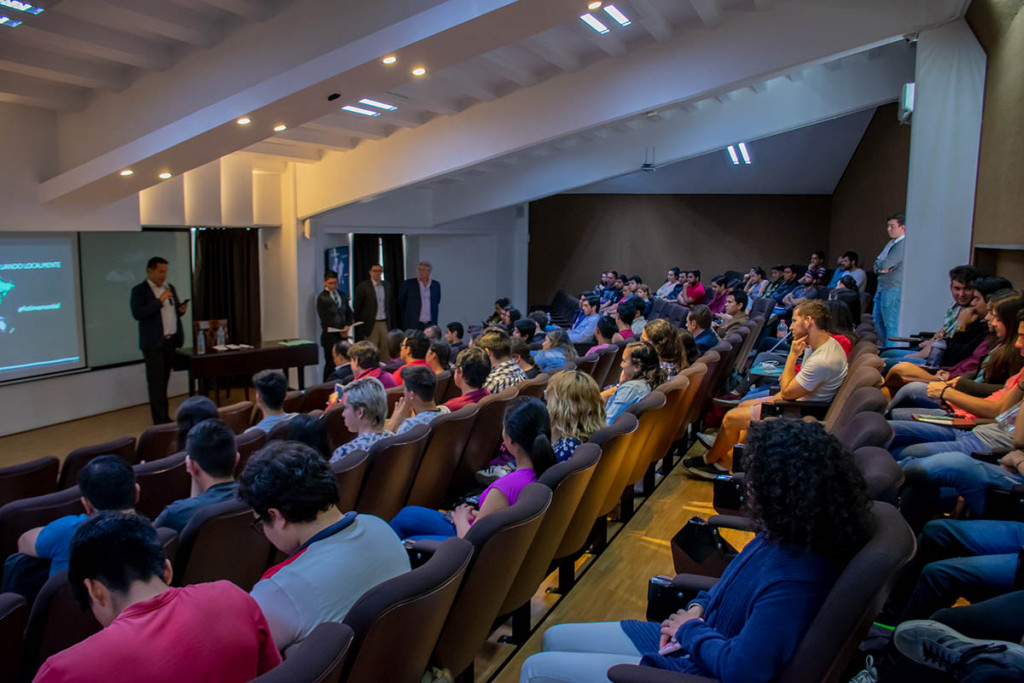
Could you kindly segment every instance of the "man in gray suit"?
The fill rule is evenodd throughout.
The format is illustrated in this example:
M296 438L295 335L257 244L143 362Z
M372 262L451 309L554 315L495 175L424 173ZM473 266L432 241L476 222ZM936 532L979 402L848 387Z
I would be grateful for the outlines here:
M878 277L878 281L873 310L876 329L883 346L890 336L898 336L898 327L901 301L906 227L904 214L898 213L887 218L887 229L890 239L876 259L874 265L874 270Z

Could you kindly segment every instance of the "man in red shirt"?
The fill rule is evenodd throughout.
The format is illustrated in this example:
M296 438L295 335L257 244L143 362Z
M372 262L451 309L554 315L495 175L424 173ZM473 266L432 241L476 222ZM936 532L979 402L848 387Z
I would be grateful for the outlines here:
M35 683L162 683L197 682L244 683L270 670L282 662L258 603L233 583L225 581L170 588L172 571L152 524L137 515L105 510L84 522L73 536L68 576L72 593L83 608L90 608L104 630L46 660L34 679Z
M449 400L444 405L453 412L464 407L478 402L490 393L484 386L491 368L490 362L486 352L478 348L469 348L460 352L456 358L453 380L462 392L460 396Z
M397 384L401 384L402 380L401 372L404 368L412 366L427 366L426 356L430 348L430 341L423 332L416 330L410 330L406 335L402 342L400 349L400 357L404 364L394 371L392 375Z
M371 377L378 379L386 389L398 386L401 382L395 380L391 373L384 372L380 366L380 352L374 343L365 340L353 344L349 350L349 359L354 379L360 379Z

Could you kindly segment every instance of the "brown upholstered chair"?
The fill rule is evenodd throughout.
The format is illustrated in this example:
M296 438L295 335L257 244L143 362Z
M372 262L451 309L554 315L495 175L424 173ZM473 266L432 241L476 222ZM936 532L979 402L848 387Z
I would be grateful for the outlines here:
M870 386L865 386L857 389L851 393L842 411L836 415L832 424L826 423L826 429L831 433L837 433L844 430L849 421L858 414L864 412L872 412L884 415L888 406L889 400L880 389Z
M523 396L531 396L540 400L544 400L544 392L551 375L545 373L541 373L534 378L518 384L518 395Z
M469 439L452 480L451 486L459 491L475 485L474 475L476 471L485 468L492 459L497 456L501 444L502 422L507 405L518 395L518 386L509 388L498 394L485 397L479 403L479 412Z
M710 386L710 392L708 404L710 404L710 398L717 395L728 372L732 368L729 364L730 360L735 357L733 351L733 345L728 339L721 341L710 350L719 354L720 362L713 368Z
M325 409L330 395L335 391L335 384L333 381L314 385L305 390L298 412L302 412L307 413L319 409Z
M552 489L552 500L534 540L526 554L499 612L502 616L511 614L513 631L511 642L521 644L525 642L530 633L530 600L548 574L556 552L591 480L601 455L601 448L592 442L579 445L571 458L550 468L541 475L537 482Z
M0 507L0 561L17 551L17 542L22 533L31 529L43 526L63 516L85 514L85 509L81 502L81 492L76 486L53 493L14 501Z
M249 427L253 410L253 403L249 401L241 401L241 402L218 408L219 417L233 430L236 435L239 435Z
M708 366L702 361L697 361L690 366L681 371L677 378L681 376L686 377L688 381L687 391L684 396L678 417L678 422L673 442L679 442L687 435L690 425L697 419L698 405L701 399L700 392L703 387L709 371Z
M634 414L639 419L639 427L630 439L630 449L618 475L616 485L606 498L602 511L609 515L614 509L617 502L620 506L620 520L625 522L631 519L633 512L634 484L643 480L648 469L652 467L650 448L656 434L660 433L666 421L671 420L666 394L660 392L652 391L641 400L627 408L627 412Z
M266 433L261 430L251 430L253 431L243 433L236 438L236 445L240 457L235 472L236 476L241 473L250 457L257 451L265 445L267 438Z
M452 538L444 541L426 564L369 589L351 608L343 620L354 632L353 643L342 680L357 683L380 680L384 671L389 683L420 683L473 553L473 545L464 539Z
M871 446L884 447L892 438L893 432L891 427L881 414L873 412L861 412L854 416L844 425L833 433L842 444L852 451L865 446Z
M687 375L680 374L671 381L663 384L655 390L666 396L666 404L659 417L656 425L648 440L646 448L649 458L649 465L644 477L644 493L649 496L654 487L654 465L668 455L675 438L684 413L688 407L685 403L692 395L690 388L690 381Z
M480 408L478 404L471 404L453 413L437 417L429 424L431 432L407 499L407 505L416 505L431 508L439 508L444 504L451 481L469 439Z
M231 581L248 592L261 577L275 555L275 549L265 536L252 528L253 514L251 508L239 501L227 501L198 510L182 531L174 563L174 585L179 586L221 580Z
M397 385L399 386L389 388L386 390L387 406L387 414L389 417L393 414L395 407L404 394L404 388L402 384Z
M139 489L139 499L135 510L154 520L166 506L174 501L190 497L191 481L185 467L186 453L178 453L174 455L133 466Z
M594 377L594 375L599 358L598 353L593 353L579 358L575 361L576 369L587 373Z
M288 440L290 434L291 426L288 419L278 423L266 433L266 442L281 440Z
M282 408L285 413L293 413L300 412L300 409L304 400L304 395L302 391L296 390L287 391Z
M15 683L18 679L18 664L22 654L23 638L28 616L29 609L24 598L14 593L1 593L0 598L0 661L7 662L6 666L0 667L0 683Z
M344 624L332 622L324 622L315 627L303 641L295 647L287 659L270 671L254 679L249 683L339 683L342 673L354 636L352 629Z
M367 451L359 450L350 453L340 460L329 463L336 479L338 490L338 508L345 512L355 509L358 498L362 489L368 467Z
M473 544L474 552L462 583L437 642L432 659L439 666L447 669L460 680L473 681L472 667L475 656L490 634L500 609L525 556L539 529L552 498L552 491L542 484L532 483L523 489L514 505L478 519L466 534L465 539Z
M90 611L83 611L72 596L66 569L49 578L36 598L29 613L22 653L22 678L29 681L48 657L76 644L101 630L101 626Z
M146 462L161 459L178 452L178 425L173 423L150 426L141 434L137 443L134 462Z
M332 452L342 445L354 439L356 435L349 430L345 424L343 416L343 407L341 403L336 403L324 412L322 418L328 437L329 446Z
M60 462L58 458L51 456L46 456L29 462L8 467L0 468L0 506L18 499L44 495L55 491Z
M619 352L618 346L612 346L596 351L598 359L594 370L592 374L599 387L603 387L610 383L608 379L611 374L619 369L612 367L615 357Z
M441 405L446 399L444 398L447 394L451 385L453 384L452 371L445 370L435 375L436 380L434 398L436 404Z
M454 371L452 371L452 379L448 385L440 403L442 404L461 395L461 390L456 383L454 379Z
M93 459L101 455L113 454L118 456L130 464L134 464L136 460L136 439L132 437L126 437L109 442L77 449L68 454L63 463L58 479L57 488L61 490L73 486L77 483L77 475L80 470Z
M885 602L901 568L913 557L916 544L914 534L895 508L885 503L875 502L872 511L876 521L876 529L871 538L851 560L837 579L792 657L775 679L779 683L805 683L838 681L868 629ZM608 671L609 678L616 683L712 683L713 679L634 665L617 665ZM672 583L683 593L699 586L704 589L708 583L706 578L679 574Z
M417 425L405 433L379 440L368 449L368 467L361 492L355 508L360 513L373 514L387 521L391 520L406 503L430 433L429 425Z
M704 364L707 368L706 373L698 390L688 418L689 424L694 425L699 424L705 411L710 404L713 397L713 383L718 367L722 362L720 354L716 351L710 350L698 358L697 362Z
M852 454L856 465L864 477L867 487L868 496L873 499L892 504L896 504L899 490L904 480L904 472L889 452L883 448L875 446L865 446L855 449Z

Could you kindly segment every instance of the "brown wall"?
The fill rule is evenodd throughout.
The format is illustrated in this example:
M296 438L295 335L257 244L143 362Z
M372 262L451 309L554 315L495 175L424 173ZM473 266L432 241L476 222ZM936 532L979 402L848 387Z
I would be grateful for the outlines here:
M967 20L988 56L974 223L974 244L1003 244L1024 245L1024 163L1020 163L1024 155L1024 3L1019 0L974 0L967 14Z
M904 211L907 193L910 145L910 127L899 124L897 120L897 105L893 103L878 108L833 194L829 245L831 259L848 250L857 252L865 269L870 270L876 255L881 251L888 239L885 226L887 216Z
M831 200L829 196L750 195L557 195L530 204L529 305L549 304L556 289L577 292L594 287L603 268L638 274L657 288L663 281L668 267L700 268L708 281L711 275L729 269L742 270L756 263L767 268L774 263L789 262L806 263L813 249L827 249Z

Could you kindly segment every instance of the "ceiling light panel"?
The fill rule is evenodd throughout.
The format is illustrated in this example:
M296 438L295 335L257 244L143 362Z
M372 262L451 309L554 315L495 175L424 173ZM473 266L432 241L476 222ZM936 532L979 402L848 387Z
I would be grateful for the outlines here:
M359 100L359 104L362 104L386 111L393 111L397 110L397 106L367 98Z
M365 116L371 117L375 117L380 116L380 112L378 112L351 105L346 105L342 107L342 109L349 112Z
M601 34L605 34L609 32L608 27L591 14L585 14L580 16L580 19L594 30Z
M738 155L734 146L730 145L727 149L732 165L739 165L740 163Z
M28 3L17 0L0 0L0 7L17 10L23 12L35 15L41 14L44 10L40 7L36 7Z
M745 143L741 142L738 146L742 157L745 164L751 164L751 158L749 152Z
M12 19L5 15L0 15L0 26L6 26L11 28L19 26L23 22Z
M620 10L613 5L608 5L604 7L604 11L612 17L616 22L622 26L629 26L631 23L630 19L623 14Z

